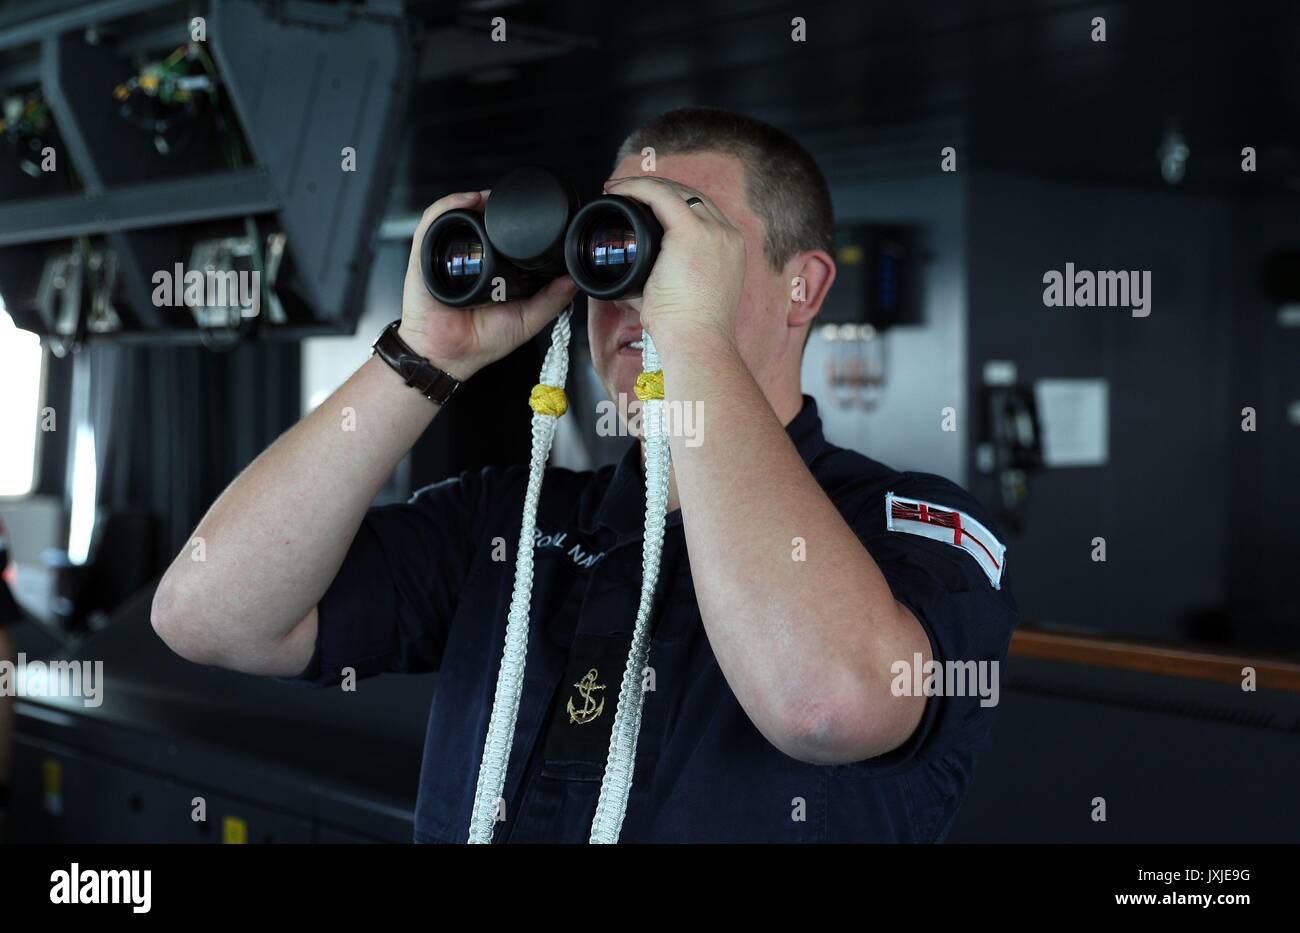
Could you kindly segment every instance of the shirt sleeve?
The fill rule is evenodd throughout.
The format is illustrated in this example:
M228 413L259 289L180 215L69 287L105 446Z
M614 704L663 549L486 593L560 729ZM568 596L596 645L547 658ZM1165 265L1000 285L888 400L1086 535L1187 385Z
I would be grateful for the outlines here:
M318 626L314 655L302 673L285 681L327 686L339 683L347 666L360 678L388 672L415 673L438 670L460 593L467 579L486 524L485 511L495 480L491 468L479 472L469 472L419 490L408 502L369 508L334 580L317 606Z
M1017 610L1006 571L1006 554L1002 554L1002 573L996 582L974 556L953 543L895 528L891 530L885 515L888 500L877 495L851 523L888 582L896 600L909 608L927 634L934 667L916 666L916 658L900 658L893 685L902 690L925 692L927 674L932 674L931 683L943 689L942 695L928 695L920 724L906 742L897 749L862 764L888 771L920 757L934 762L954 751L971 752L985 748L1000 693L1001 673L1009 642L1017 621ZM892 491L898 496L925 501L976 519L990 535L992 526L977 501L958 486L940 477L904 473Z

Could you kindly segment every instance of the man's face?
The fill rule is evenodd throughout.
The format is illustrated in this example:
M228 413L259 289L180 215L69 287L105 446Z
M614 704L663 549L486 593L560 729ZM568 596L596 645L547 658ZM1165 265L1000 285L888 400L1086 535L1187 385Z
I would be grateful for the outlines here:
M779 363L786 341L794 339L786 324L785 312L791 293L782 273L772 269L764 252L765 227L762 220L750 209L744 190L745 168L739 160L725 153L707 151L680 155L658 155L655 173L642 172L639 158L630 155L619 163L612 178L652 174L681 183L704 194L743 234L746 245L746 265L742 295L737 311L736 337L741 356L761 386L765 383L765 375ZM640 298L613 301L589 300L589 340L594 365L610 399L618 401L620 394L626 398L630 410L635 411L640 405L634 394L635 381L641 370L641 351L627 345L641 337Z

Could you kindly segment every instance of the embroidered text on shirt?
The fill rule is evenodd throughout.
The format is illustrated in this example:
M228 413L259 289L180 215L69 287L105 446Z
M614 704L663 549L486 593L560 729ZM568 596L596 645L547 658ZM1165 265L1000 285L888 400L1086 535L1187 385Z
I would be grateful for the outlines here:
M567 547L566 553L573 560L575 564L583 569L590 569L605 556L605 552L592 553L586 550L580 542ZM550 534L545 534L539 529L534 532L534 549L551 548L566 549L569 531Z

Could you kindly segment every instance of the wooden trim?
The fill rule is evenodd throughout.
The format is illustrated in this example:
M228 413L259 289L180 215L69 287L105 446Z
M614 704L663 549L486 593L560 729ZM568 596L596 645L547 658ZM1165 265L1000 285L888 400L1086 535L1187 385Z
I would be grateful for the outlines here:
M1031 630L1019 630L1013 634L1010 650L1012 656L1035 658L1224 683L1241 683L1243 667L1250 666L1256 669L1256 684L1259 688L1300 692L1300 664L1295 661L1227 654L1203 649L1190 649L1158 644L1130 643L1107 637L1066 634Z

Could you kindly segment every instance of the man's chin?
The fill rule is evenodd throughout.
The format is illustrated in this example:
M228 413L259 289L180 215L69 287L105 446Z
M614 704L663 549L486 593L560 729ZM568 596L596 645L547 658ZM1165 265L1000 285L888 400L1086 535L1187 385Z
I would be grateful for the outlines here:
M614 360L606 383L606 387L614 401L618 402L620 395L627 399L626 405L637 401L635 394L636 379L642 374L639 358L634 361L629 357L621 356Z

